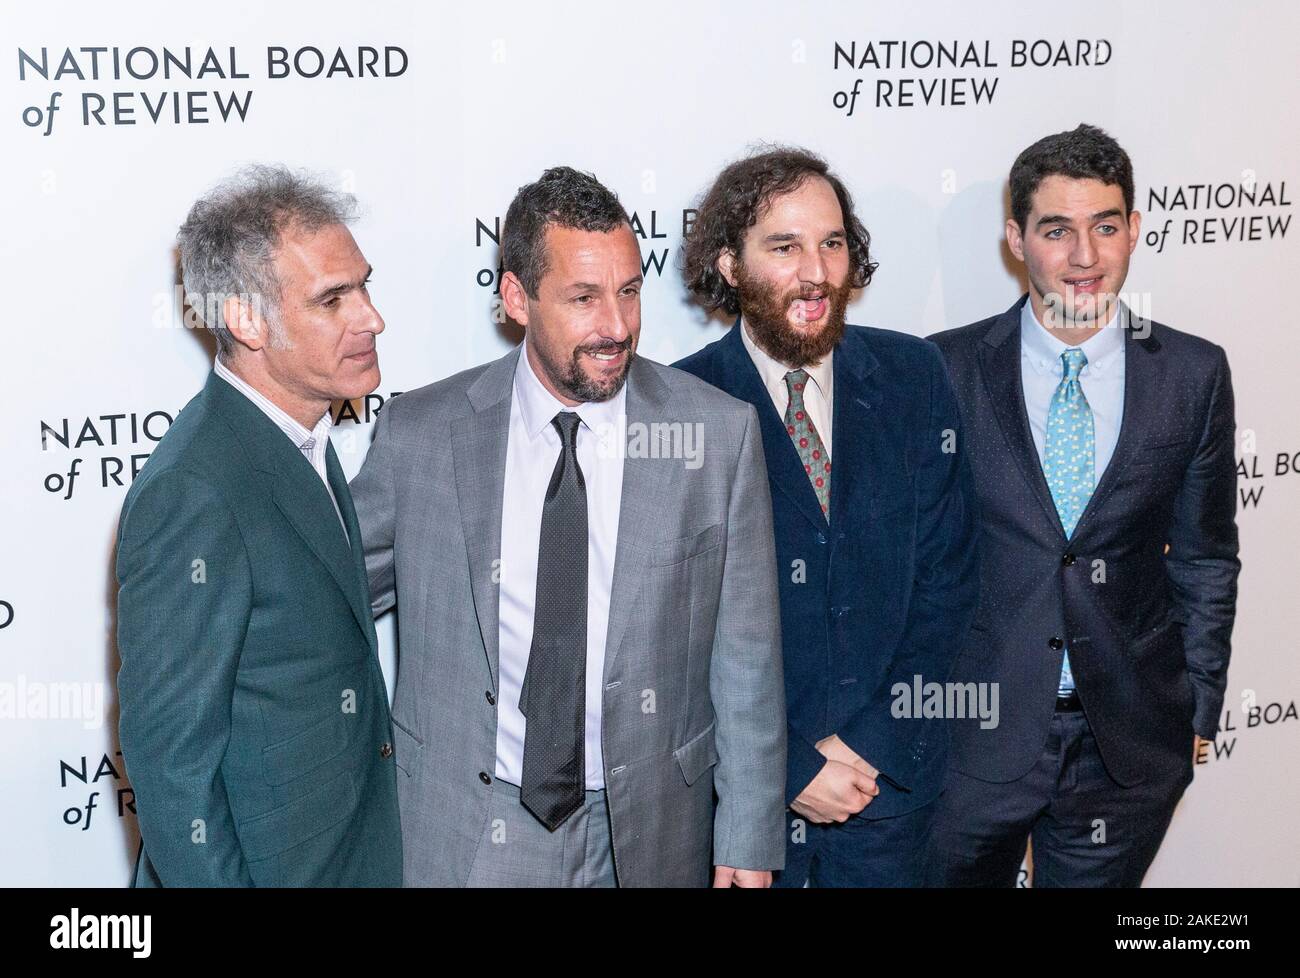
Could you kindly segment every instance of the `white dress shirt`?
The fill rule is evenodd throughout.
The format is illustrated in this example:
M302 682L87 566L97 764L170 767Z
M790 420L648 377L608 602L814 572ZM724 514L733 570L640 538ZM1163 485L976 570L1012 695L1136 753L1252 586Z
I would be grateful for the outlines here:
M586 665L585 780L588 791L605 787L601 738L604 662L621 501L624 451L609 451L611 432L625 431L626 385L609 401L584 403L571 408L561 403L540 383L529 362L526 339L514 375L503 491L499 586L499 691L495 773L498 778L516 786L521 785L526 721L518 706L533 636L541 523L545 495L561 449L561 437L551 422L560 411L577 412L580 422L576 435L576 453L584 478L588 512L588 572Z
M1119 328L1120 307L1106 325L1076 347L1085 353L1088 361L1079 374L1080 386L1092 411L1094 427L1094 488L1107 467L1117 444L1123 414L1125 369L1123 329ZM1039 323L1028 299L1022 308L1021 325L1021 358L1022 382L1028 419L1040 463L1045 450L1046 424L1052 398L1063 377L1062 352L1072 348Z
M821 436L828 460L832 459L833 383L833 351L817 364L803 366L812 382L804 388L804 404L813 426ZM750 335L748 326L742 319L742 340L776 408L778 416L784 419L789 402L789 392L785 377L793 368L779 362L758 347Z
M259 391L242 379L217 358L214 363L214 372L241 393L270 418L300 451L321 479L334 506L346 539L347 535L346 527L328 479L326 461L330 433L333 423L328 410L320 418L313 429L309 430Z

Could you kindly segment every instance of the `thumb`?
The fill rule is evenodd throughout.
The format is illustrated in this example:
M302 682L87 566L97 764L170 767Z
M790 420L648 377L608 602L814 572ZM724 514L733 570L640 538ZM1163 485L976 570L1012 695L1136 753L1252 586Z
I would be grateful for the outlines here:
M875 797L879 792L878 785L874 777L866 774L855 767L853 778L854 785L861 793L870 797Z

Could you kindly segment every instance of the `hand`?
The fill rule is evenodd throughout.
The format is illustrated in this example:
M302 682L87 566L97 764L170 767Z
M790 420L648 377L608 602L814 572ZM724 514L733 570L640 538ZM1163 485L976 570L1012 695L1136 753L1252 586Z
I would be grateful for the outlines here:
M855 752L836 735L834 734L818 742L815 746L827 758L856 768L874 781L879 775L879 771Z
M874 778L857 767L828 759L813 781L804 789L791 805L793 810L811 821L819 823L844 822L851 816L861 811L880 792Z
M732 887L749 888L771 888L773 876L771 871L740 869L723 866L716 866L712 887L717 888L728 888Z
M1201 749L1201 744L1210 744L1212 741L1201 738L1196 734L1194 734L1193 751L1193 763L1195 764Z

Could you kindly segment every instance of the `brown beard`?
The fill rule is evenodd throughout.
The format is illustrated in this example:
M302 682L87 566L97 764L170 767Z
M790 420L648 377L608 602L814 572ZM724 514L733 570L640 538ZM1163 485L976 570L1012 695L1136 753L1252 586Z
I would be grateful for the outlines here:
M625 383L635 355L631 336L620 342L597 343L574 349L568 362L564 364L557 364L538 347L537 352L544 371L554 387L571 399L582 403L607 401L615 396ZM592 379L583 369L581 359L584 351L606 353L625 349L629 354L622 371L604 385Z
M749 277L743 265L738 263L735 267L736 287L743 317L756 344L775 360L792 368L799 368L819 362L836 347L844 335L846 310L853 288L849 281L837 288L827 282L817 290L825 293L828 306L824 325L818 332L802 336L788 325L789 304L806 294L802 289L779 294L776 289L765 281Z

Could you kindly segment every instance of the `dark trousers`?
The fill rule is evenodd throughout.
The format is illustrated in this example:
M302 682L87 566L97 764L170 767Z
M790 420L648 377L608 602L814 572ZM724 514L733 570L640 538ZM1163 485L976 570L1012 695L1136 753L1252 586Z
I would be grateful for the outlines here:
M814 824L791 811L787 812L787 844L785 869L775 875L774 887L814 887L837 888L875 887L920 887L925 883L926 855L936 803L932 802L911 812L889 818L871 820L854 816L843 823Z
M1042 754L1026 776L1009 783L984 782L951 769L938 802L926 884L953 887L1015 887L1028 840L1032 842L1033 886L1037 887L1139 887L1162 841L1175 808L1192 778L1192 735L1189 729L1186 764L1165 776L1125 788L1113 781L1106 771L1086 717L1081 711L1056 713Z

